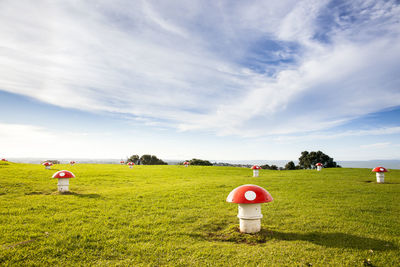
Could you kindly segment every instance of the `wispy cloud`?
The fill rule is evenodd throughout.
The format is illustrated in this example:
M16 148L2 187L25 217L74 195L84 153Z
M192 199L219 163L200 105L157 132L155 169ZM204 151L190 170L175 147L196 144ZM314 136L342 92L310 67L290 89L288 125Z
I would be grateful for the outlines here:
M277 137L273 137L273 141L284 142L303 141L322 140L339 139L345 137L351 137L374 136L378 136L391 135L400 134L400 127L383 127L378 129L356 130L351 130L333 133L329 132L308 134L302 135L281 135Z
M0 2L0 90L29 96L51 104L85 110L121 113L131 115L137 121L177 128L181 130L206 130L222 135L260 136L324 130L360 116L386 108L400 105L400 48L399 5L394 1L354 1L348 2L312 1L279 1L267 4L263 1L236 3L229 1L208 2L198 1L167 3L147 1L100 1L96 3L83 1L50 2L46 1L6 1Z
M385 148L389 146L391 144L388 142L384 142L380 143L371 144L363 145L359 146L362 148L371 149L369 148L378 149Z

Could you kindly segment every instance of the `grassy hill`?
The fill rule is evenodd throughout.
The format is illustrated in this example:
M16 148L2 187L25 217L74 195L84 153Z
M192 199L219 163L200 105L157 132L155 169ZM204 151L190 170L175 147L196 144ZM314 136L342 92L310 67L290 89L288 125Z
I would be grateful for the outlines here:
M360 266L364 265L397 266L400 261L400 170L394 170L386 174L385 184L376 184L374 173L369 169L324 169L320 172L309 170L287 171L260 171L260 177L253 179L251 170L230 167L136 166L131 170L127 166L91 164L57 165L46 171L42 165L8 163L2 162L0 166L0 265L115 265L146 266L165 265L176 266L185 265L268 266L291 265L317 266L336 265ZM240 185L249 183L259 185L267 189L274 198L274 202L263 204L262 232L254 235L242 235L238 231L237 205L224 202L231 190ZM71 194L57 194L57 180L51 179L52 173L62 169L70 170L77 176L70 181Z

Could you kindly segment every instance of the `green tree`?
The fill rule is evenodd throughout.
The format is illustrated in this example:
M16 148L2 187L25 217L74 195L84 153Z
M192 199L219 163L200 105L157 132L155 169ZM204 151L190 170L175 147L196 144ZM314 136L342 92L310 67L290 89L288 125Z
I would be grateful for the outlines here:
M285 166L285 170L295 170L296 168L296 167L293 161L289 161Z
M151 155L147 154L143 155L140 158L141 164L146 165L151 165Z
M53 164L60 164L60 161L58 160L47 160L43 162L51 162Z
M210 161L206 160L203 160L194 158L188 162L190 163L188 164L192 165L207 166L213 166L213 165Z
M167 163L162 160L157 158L156 156L152 155L151 158L152 165L168 165Z
M320 151L315 152L315 151L310 152L306 151L303 151L299 159L299 164L300 168L305 169L315 168L315 164L318 163L322 163L324 168L341 167L337 165L337 164L332 158Z
M140 157L141 164L146 165L168 165L168 164L160 159L153 155L145 154Z
M278 166L274 165L271 165L270 168L272 170L278 170Z
M265 164L260 166L262 169L270 169L271 168L268 164Z
M134 164L138 164L139 159L140 159L138 155L133 155L127 159L127 162L133 162Z
M299 165L301 169L307 169L311 168L311 164L309 160L309 153L308 151L305 151L301 152L301 155L299 159Z

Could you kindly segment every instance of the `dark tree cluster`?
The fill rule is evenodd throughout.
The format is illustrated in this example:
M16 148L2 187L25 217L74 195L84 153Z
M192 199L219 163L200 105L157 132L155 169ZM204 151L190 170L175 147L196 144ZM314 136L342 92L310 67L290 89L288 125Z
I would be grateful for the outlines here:
M278 170L278 166L274 165L270 165L267 164L259 166L263 169L276 170Z
M46 162L50 162L55 165L56 164L60 164L60 161L58 160L48 160L44 161L41 163Z
M127 162L132 162L136 164L137 165L168 165L167 163L160 159L159 159L154 155L145 154L140 157L137 155L133 155L127 159Z
M210 161L206 160L204 160L193 158L193 159L189 161L190 166L191 165L206 166L213 166L213 165Z
M315 152L315 151L310 152L306 151L303 151L299 159L299 165L298 165L300 169L306 169L315 168L315 164L318 163L322 163L324 168L333 168L338 167L342 167L336 163L332 158L320 151Z
M139 162L140 158L139 155L132 155L132 156L128 158L126 162L132 162L136 165L138 165L141 163Z
M293 161L289 161L285 166L284 169L287 170L295 170L297 169L294 162Z

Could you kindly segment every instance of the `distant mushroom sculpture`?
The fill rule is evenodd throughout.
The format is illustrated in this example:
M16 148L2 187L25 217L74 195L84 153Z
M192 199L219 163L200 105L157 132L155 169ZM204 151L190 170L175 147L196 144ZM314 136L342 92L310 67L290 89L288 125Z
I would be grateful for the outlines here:
M317 171L321 171L323 164L321 163L316 163L315 166L317 167Z
M372 172L376 172L377 183L384 183L384 173L389 171L386 168L379 166L372 169Z
M61 192L68 192L69 190L69 179L73 178L76 176L71 172L66 170L62 170L57 172L51 177L53 178L57 178L58 180L58 191Z
M187 161L186 161L183 163L185 167L189 167L188 166L190 163Z
M54 164L50 162L45 162L41 164L45 166L45 169L50 169L50 167Z
M136 165L132 162L128 162L127 165L128 165L130 169L131 167L132 169L133 165Z
M259 171L261 168L261 167L257 165L253 165L251 168L253 171L253 177L258 177L259 175Z
M120 162L121 165L124 165L125 163L122 159Z
M7 162L8 160L7 161L5 158L1 159L1 161L3 161Z
M70 165L72 166L77 162L74 161L70 161Z
M261 229L261 219L263 216L261 212L261 203L273 202L272 196L268 192L268 191L261 187L256 185L247 184L238 187L231 191L226 200L227 202L232 203L238 203L238 217L240 221L240 232L245 233L258 233Z

